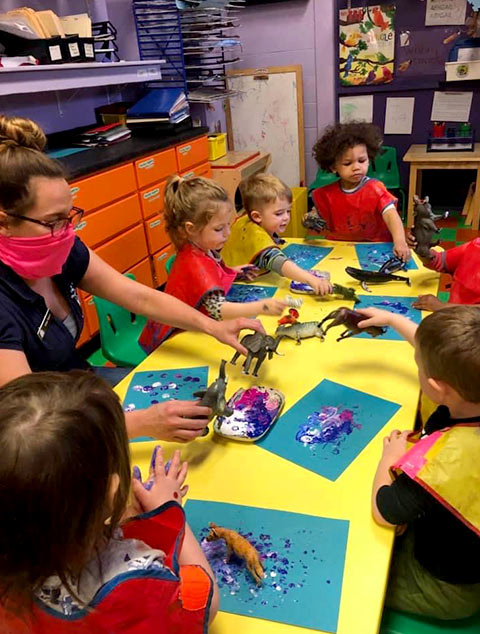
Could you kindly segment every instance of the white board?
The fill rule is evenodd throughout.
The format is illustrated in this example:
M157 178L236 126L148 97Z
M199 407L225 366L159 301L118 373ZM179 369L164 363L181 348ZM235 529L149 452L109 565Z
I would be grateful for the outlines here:
M229 87L240 92L237 96L230 98L231 128L234 150L258 150L269 152L272 160L270 170L275 175L291 187L299 186L304 179L304 162L303 121L299 122L299 112L304 107L297 90L297 72L268 73L268 79L255 79L255 75L235 75L228 78Z

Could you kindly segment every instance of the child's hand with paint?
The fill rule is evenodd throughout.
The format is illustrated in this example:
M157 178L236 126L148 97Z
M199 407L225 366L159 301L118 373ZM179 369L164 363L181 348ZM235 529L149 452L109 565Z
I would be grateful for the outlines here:
M165 466L163 452L161 446L156 446L153 453L150 468L149 478L143 484L140 470L136 465L133 470L132 491L136 502L143 512L147 512L153 510L170 501L177 501L179 504L188 491L188 486L184 485L188 468L188 462L181 463L179 450L175 451L172 459Z

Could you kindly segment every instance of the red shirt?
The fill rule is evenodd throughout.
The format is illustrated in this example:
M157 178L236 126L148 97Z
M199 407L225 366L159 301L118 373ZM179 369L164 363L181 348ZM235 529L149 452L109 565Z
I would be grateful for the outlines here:
M480 304L480 238L476 238L471 241L443 252L432 251L435 255L434 259L425 266L434 270L451 274L453 277L453 282L450 294L449 302L456 304Z
M385 187L383 183L375 179L367 178L352 191L346 191L341 188L339 181L312 191L312 197L316 208L319 214L327 223L327 231L325 238L333 240L364 241L371 241L392 242L392 237L382 215L386 208L392 204L396 205L397 200Z

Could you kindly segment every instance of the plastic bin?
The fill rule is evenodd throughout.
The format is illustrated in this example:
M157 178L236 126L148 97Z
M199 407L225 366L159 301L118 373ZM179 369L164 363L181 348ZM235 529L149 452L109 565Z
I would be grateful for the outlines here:
M208 152L209 160L212 161L216 160L226 155L227 152L226 133L216 133L208 135Z

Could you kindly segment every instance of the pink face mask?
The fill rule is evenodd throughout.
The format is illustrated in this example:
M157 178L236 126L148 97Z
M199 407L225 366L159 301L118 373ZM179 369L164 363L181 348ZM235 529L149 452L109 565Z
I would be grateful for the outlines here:
M74 229L70 226L58 236L47 235L34 237L10 237L0 236L0 260L21 277L26 279L33 280L60 274L74 243L75 237Z

